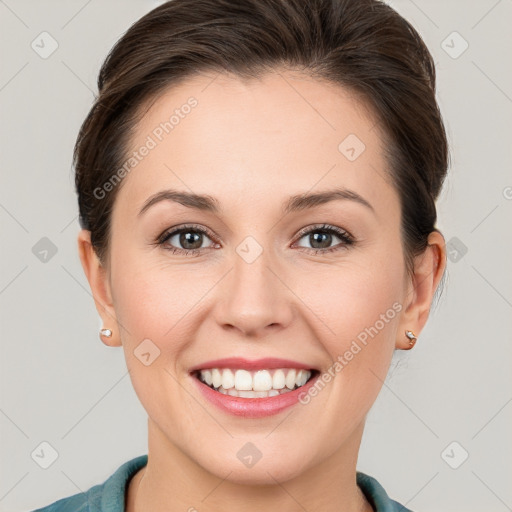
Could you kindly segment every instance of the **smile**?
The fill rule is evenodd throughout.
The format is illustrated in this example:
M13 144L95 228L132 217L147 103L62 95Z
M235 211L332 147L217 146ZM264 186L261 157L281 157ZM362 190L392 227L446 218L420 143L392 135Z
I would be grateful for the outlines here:
M189 373L196 388L202 398L224 413L245 418L261 418L277 414L289 408L300 404L299 397L315 384L320 375L320 371L306 363L297 361L269 357L251 360L240 357L227 358L204 361L189 369Z
M200 381L219 393L236 397L247 398L264 398L273 397L290 392L303 386L310 380L313 370L308 370L296 368L286 368L251 370L230 368L211 368L197 371L195 375Z

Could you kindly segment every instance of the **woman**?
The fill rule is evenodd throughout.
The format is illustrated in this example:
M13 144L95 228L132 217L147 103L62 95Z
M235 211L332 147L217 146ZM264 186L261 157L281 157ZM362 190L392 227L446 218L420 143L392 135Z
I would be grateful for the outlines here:
M99 335L107 346L122 346L135 391L148 414L148 454L124 463L105 483L38 510L48 511L217 511L244 510L382 512L410 510L389 497L376 478L355 470L367 413L378 396L395 350L411 350L427 320L431 304L446 267L445 239L436 227L436 205L448 165L448 148L442 119L435 98L435 72L432 58L416 30L388 6L376 0L173 0L153 10L132 26L113 48L99 74L99 96L80 130L74 153L81 227L78 240L80 258L104 326Z

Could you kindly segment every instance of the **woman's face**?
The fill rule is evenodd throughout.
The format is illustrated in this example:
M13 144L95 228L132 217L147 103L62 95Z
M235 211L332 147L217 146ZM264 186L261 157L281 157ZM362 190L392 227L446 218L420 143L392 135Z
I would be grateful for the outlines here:
M240 482L273 483L286 480L340 456L356 459L365 418L385 378L395 346L403 346L402 315L410 296L401 243L399 197L388 180L382 138L375 121L353 95L338 87L285 72L270 74L260 81L244 82L225 75L194 78L161 96L141 120L132 139L133 158L119 190L112 216L108 284L118 325L104 324L119 332L134 388L149 416L150 450L175 453L218 477ZM228 390L231 378L223 369L250 371L239 373L238 386L281 387L283 378L293 381L293 368L312 369L314 379L301 389L265 398L237 398L208 389L192 370L218 368ZM151 197L164 191L208 196L208 200L158 200L144 209ZM350 190L326 200L306 200L304 196ZM241 358L237 361L214 362L225 358ZM274 378L280 367L286 371Z

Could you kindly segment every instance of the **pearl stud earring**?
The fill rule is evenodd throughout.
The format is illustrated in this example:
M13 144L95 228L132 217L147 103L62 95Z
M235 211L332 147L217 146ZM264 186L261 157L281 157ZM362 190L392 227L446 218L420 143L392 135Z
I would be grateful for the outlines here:
M406 330L405 333L406 336L409 340L409 345L412 347L416 343L417 337L412 331L408 330Z

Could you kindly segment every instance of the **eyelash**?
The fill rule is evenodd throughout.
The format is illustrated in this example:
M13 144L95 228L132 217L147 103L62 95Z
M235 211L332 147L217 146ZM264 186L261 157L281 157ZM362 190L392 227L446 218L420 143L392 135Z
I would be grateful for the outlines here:
M347 231L328 224L321 224L312 226L300 231L298 235L297 241L309 234L315 232L320 232L334 234L343 241L342 243L326 249L318 249L303 247L300 249L306 249L306 251L314 254L331 252L346 249L347 247L355 244L355 239ZM203 228L196 225L186 225L176 229L165 232L157 238L155 245L161 246L165 250L169 251L173 254L181 254L187 256L199 256L204 248L194 249L182 249L175 247L165 247L166 242L175 235L185 232L196 232L206 235L215 242L215 238L213 234Z

